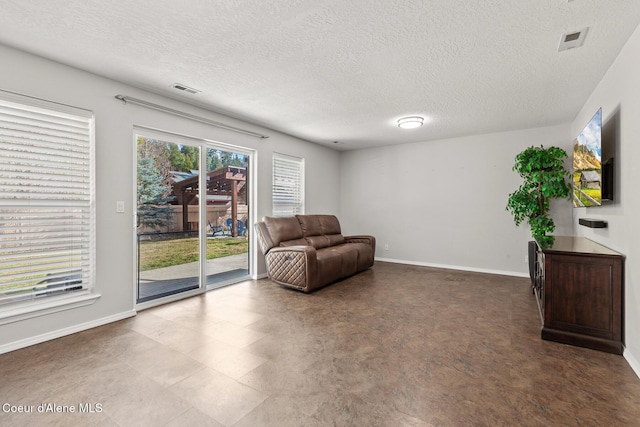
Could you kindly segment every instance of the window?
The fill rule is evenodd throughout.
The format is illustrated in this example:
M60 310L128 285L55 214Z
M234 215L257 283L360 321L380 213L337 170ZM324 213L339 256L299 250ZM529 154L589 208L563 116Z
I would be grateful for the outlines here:
M273 167L272 208L274 216L286 216L304 213L304 159L278 154L273 154Z
M0 93L0 314L16 316L16 302L19 307L31 307L23 311L43 310L41 303L48 300L47 309L72 303L97 297L88 295L93 278L94 250L93 156L94 146L93 114L89 111L11 94Z

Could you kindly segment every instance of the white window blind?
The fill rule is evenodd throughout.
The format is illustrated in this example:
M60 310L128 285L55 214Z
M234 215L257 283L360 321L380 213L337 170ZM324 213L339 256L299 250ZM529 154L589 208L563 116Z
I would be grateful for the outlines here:
M10 303L59 295L76 295L75 291L87 290L92 282L94 250L93 171L93 114L87 111L52 103L14 96L0 99L0 310Z
M280 154L274 154L273 159L273 169L272 208L274 216L286 216L304 213L304 159L287 156Z

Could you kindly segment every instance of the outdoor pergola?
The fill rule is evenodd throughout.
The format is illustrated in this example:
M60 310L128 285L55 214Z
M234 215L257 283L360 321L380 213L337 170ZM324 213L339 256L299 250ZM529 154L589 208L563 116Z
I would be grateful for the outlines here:
M225 166L206 173L206 195L227 196L231 202L231 212L232 234L235 238L238 234L237 214L238 196L241 191L246 192L246 168L238 166ZM199 175L194 176L174 183L172 189L172 193L177 199L178 203L182 205L183 226L183 230L189 230L188 211L188 207L198 195L199 191Z

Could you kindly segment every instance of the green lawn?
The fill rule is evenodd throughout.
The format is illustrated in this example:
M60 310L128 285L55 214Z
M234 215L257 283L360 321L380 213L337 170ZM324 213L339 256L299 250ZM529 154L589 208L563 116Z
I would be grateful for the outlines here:
M140 271L144 271L192 262L198 261L198 238L186 238L184 239L178 239L148 242L141 242L140 247ZM248 252L248 240L244 238L226 238L224 239L207 239L207 259L219 258Z

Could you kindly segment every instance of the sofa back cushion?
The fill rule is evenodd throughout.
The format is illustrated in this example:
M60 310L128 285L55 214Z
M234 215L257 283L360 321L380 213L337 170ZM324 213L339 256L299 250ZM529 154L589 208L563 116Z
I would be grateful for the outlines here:
M328 235L341 234L341 229L339 221L337 217L333 215L316 215L320 224L321 230L321 234Z
M290 217L274 217L264 216L262 224L258 224L259 235L264 234L263 239L258 239L265 254L271 247L301 245L310 245L317 249L321 249L326 247L340 244L344 242L344 238L341 233L340 223L336 216L332 215L298 215Z
M329 240L323 235L320 221L318 215L295 215L300 224L307 244L312 246L316 249L320 249L329 246Z
M341 229L339 221L337 217L333 215L317 215L321 227L322 233L328 240L328 246L332 246L344 243L344 238L341 233Z
M272 242L273 246L281 246L281 243L289 241L302 239L304 243L302 228L298 220L294 217L273 217L265 216L263 220Z
M323 234L321 224L319 219L319 215L296 215L297 220L301 227L304 237L317 236Z
M344 238L341 233L340 224L338 218L333 215L296 215L303 231L303 234L309 245L313 246L318 249L339 244L344 242Z

